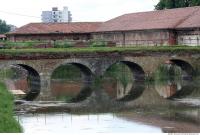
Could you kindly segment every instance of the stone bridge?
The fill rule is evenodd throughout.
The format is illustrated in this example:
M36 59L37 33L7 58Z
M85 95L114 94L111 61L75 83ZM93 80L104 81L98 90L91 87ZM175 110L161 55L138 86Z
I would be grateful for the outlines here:
M147 76L151 76L151 74L157 70L160 65L165 64L174 64L180 67L185 73L187 77L192 77L195 70L200 70L200 55L198 52L194 53L184 52L180 53L176 53L164 52L163 53L157 52L114 52L84 53L80 53L75 53L31 53L27 55L23 54L18 54L14 56L10 55L2 55L1 53L0 60L0 65L1 69L8 67L12 65L16 65L21 67L27 70L32 80L30 86L32 92L36 91L40 91L40 96L44 95L49 92L51 83L51 76L54 71L59 67L63 65L70 64L74 65L80 69L84 76L84 79L86 83L94 79L94 77L100 77L104 75L104 74L112 65L120 62L126 65L130 68L134 75L135 80L143 80Z

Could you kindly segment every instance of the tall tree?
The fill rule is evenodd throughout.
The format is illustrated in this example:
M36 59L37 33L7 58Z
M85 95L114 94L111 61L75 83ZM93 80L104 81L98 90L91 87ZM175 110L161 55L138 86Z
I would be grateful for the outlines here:
M155 7L156 10L169 9L176 8L185 7L196 6L200 6L200 0L160 0L159 2Z
M0 19L0 34L3 34L10 31L10 26L6 24L6 22Z

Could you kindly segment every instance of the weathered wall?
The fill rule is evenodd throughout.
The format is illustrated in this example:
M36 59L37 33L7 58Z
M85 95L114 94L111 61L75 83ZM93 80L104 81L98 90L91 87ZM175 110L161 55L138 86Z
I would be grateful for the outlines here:
M118 32L113 32L97 33L93 34L93 38L97 40L101 39L102 40L110 42L112 42L116 43L117 46L138 46L147 45L152 46L159 45L163 45L174 44L170 42L170 36L171 32L173 35L173 32L166 30L145 30L143 31L136 31Z
M181 45L198 46L200 46L200 29L191 29L189 30L179 30L177 31L178 37L177 36L178 42L178 44Z
M43 34L33 35L29 34L25 35L7 35L8 39L8 40L15 41L28 41L32 40L47 41L66 40L81 41L87 41L92 39L97 40L102 40L107 42L110 44L115 44L118 46L141 46L146 45L150 46L169 45L177 45L175 44L184 45L188 45L193 46L200 45L200 29L184 29L182 30L149 30L133 31L129 31L109 32L89 33L81 33L67 34L57 33Z
M31 35L32 34L20 35L7 35L9 41L10 40L14 42L17 41L29 41L33 40L42 41L48 41L63 40L87 40L91 39L91 35L86 33L84 34L62 34L59 33L55 34L41 34L35 35L37 34Z

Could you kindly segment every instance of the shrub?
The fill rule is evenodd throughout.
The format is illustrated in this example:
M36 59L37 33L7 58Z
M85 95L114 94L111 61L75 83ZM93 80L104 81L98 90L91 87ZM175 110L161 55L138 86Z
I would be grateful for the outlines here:
M0 112L0 133L20 133L22 131L21 127L14 117L12 116L14 115L13 110L13 99L14 99L12 95L10 94L12 93L9 93L4 84L0 82L0 109L1 107Z
M92 41L91 41L89 46L92 47L106 47L107 46L107 42L106 42L102 40L94 40Z

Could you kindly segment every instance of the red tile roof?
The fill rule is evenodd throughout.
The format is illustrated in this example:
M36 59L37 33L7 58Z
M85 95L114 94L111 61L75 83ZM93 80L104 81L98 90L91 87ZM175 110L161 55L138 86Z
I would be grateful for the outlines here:
M196 28L200 28L200 5L195 7L180 8L174 9L169 9L156 11L144 12L126 14L110 20L106 22L102 23L103 22L84 22L62 23L31 23L21 27L16 30L16 31L8 33L9 34L39 34L60 33L85 33L96 32L117 31L123 31L140 30L161 29L167 29Z
M160 29L168 29L181 28L200 27L200 6L195 6L197 7L180 8L174 9L161 10L157 11L143 12L127 14L118 17L110 20L102 24L97 30L97 32L116 31L121 31L140 30Z
M0 38L6 38L6 35L2 34L0 34Z
M72 23L31 23L26 25L19 28L13 32L7 33L10 34L41 34L58 33L87 33L95 31L102 23L100 22L74 22Z

